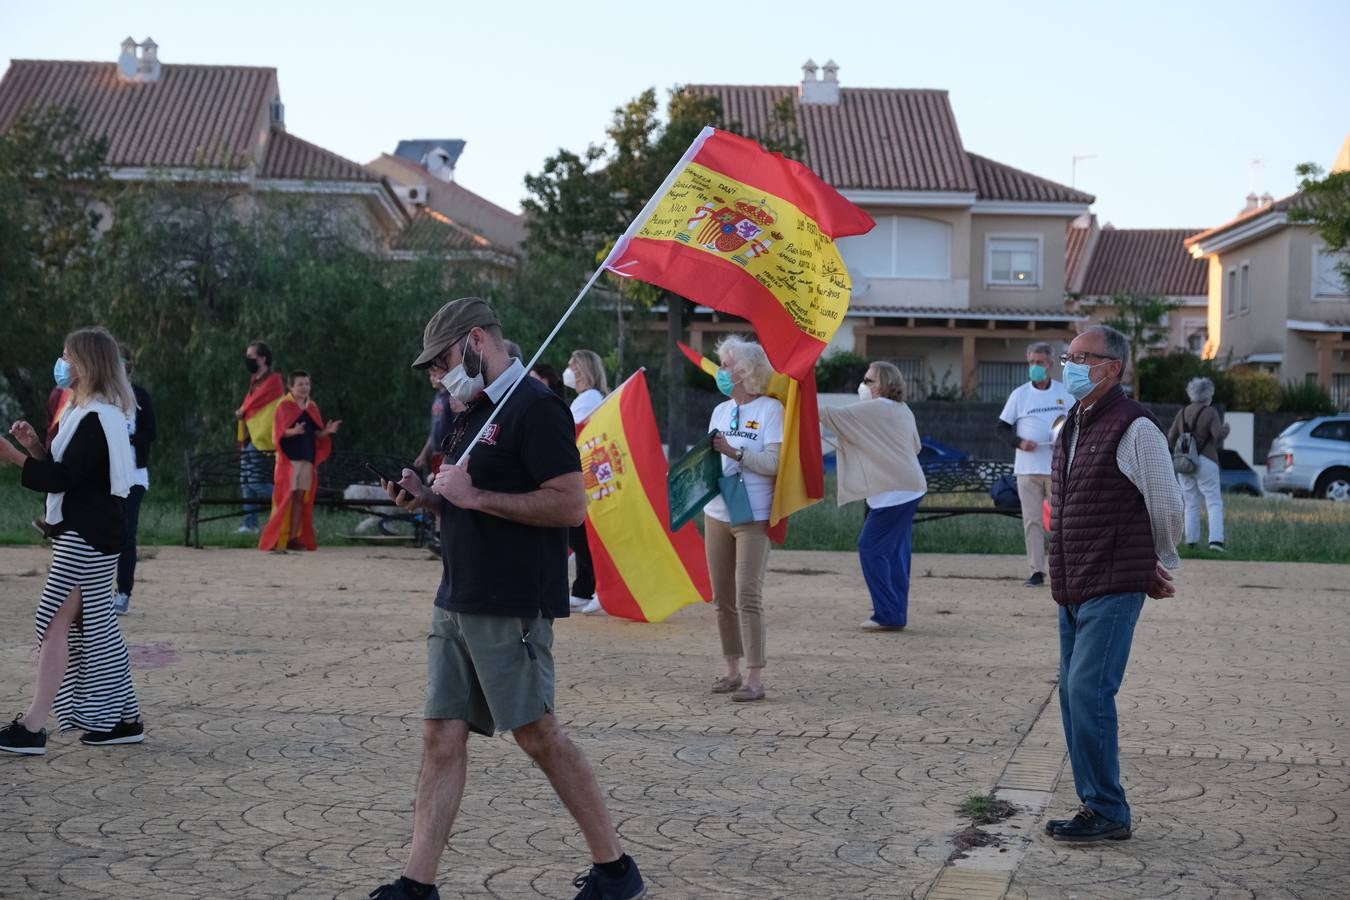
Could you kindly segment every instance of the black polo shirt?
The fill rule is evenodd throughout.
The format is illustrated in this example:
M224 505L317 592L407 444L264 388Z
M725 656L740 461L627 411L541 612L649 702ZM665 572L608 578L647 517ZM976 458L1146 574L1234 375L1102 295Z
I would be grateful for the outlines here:
M567 528L530 526L479 511L461 509L441 499L441 549L444 574L434 603L439 607L458 612L531 618L540 613L551 619L568 616ZM490 431L470 453L468 469L475 488L502 493L529 493L557 476L581 471L574 424L567 406L544 383L529 377L518 365L501 376L491 389L457 417L443 445L447 463L454 463L494 409L491 393L500 396L514 375L522 381L503 408Z

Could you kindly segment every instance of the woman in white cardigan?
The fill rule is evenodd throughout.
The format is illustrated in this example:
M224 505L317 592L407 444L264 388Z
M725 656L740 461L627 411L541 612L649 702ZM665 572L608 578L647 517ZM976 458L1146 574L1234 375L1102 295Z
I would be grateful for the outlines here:
M926 480L918 460L921 443L913 414L905 402L905 380L896 366L887 362L873 362L858 389L861 402L846 407L820 410L821 422L837 435L838 505L861 499L866 500L866 513L858 544L861 568L872 598L873 613L861 626L870 630L901 630L907 625L913 518L926 487Z

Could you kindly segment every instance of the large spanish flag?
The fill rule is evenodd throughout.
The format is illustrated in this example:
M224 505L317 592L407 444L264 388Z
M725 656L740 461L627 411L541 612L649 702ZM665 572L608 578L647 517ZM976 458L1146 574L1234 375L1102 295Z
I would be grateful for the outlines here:
M286 392L284 382L279 373L272 373L251 387L242 406L243 417L237 424L237 441L241 450L250 440L259 451L270 452L274 450L273 429L276 410Z
M787 518L793 513L824 498L824 475L816 384L813 370L800 380L777 372L766 391L784 404L784 435L770 516L769 536L775 543L784 544L787 534ZM716 376L718 365L681 341L679 347L689 361L712 377Z
M842 322L850 300L851 280L834 240L868 232L876 225L870 216L842 196L802 164L767 151L751 140L712 128L703 129L664 192L647 206L639 231L617 247L608 264L614 273L652 283L703 305L749 320L777 371L804 379Z
M661 621L686 605L710 600L712 591L702 540L693 522L673 534L669 528L668 470L643 370L639 371L614 390L583 424L578 438L588 502L586 525L597 581L597 594L606 613L647 623Z

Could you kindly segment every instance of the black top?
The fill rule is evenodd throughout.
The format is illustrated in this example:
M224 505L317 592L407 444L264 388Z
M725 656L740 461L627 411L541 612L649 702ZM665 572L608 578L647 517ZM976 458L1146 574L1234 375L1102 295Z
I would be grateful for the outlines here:
M304 429L302 434L281 438L280 449L291 461L302 461L313 462L316 457L316 434L318 428L306 407L295 424L301 424Z
M450 396L448 392L438 388L435 393L431 409L431 426L430 433L431 445L439 451L446 437L449 433L454 417L449 400Z
M60 461L28 458L22 468L22 484L29 489L44 493L65 493L62 503L62 521L50 529L53 536L72 530L100 553L118 553L123 546L123 500L111 494L109 471L110 465L107 440L97 414L89 413L82 418Z
M152 402L149 394L141 386L133 384L132 388L138 407L135 419L135 431L130 438L134 452L136 469L149 467L150 445L157 438L157 426Z
M532 618L539 613L550 619L568 616L567 528L525 525L479 511L463 510L441 499L441 521L443 576L435 601L439 607L458 612ZM581 471L575 427L567 406L543 383L522 373L521 383L506 404L489 434L471 451L468 468L473 484L480 489L505 493L528 493L557 476ZM494 408L489 398L484 394L456 419L442 447L449 462L455 462Z

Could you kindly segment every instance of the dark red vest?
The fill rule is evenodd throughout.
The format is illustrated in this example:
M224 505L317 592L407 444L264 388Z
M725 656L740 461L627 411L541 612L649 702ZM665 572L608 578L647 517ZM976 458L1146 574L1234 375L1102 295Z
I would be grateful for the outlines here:
M1051 594L1058 605L1075 605L1100 595L1147 591L1152 584L1157 563L1150 518L1141 492L1120 472L1116 458L1118 445L1125 431L1141 416L1156 421L1145 407L1127 397L1117 386L1079 416L1079 404L1074 407L1054 447L1051 481L1052 531L1050 553ZM1065 475L1068 448L1076 429L1079 433L1070 471Z

